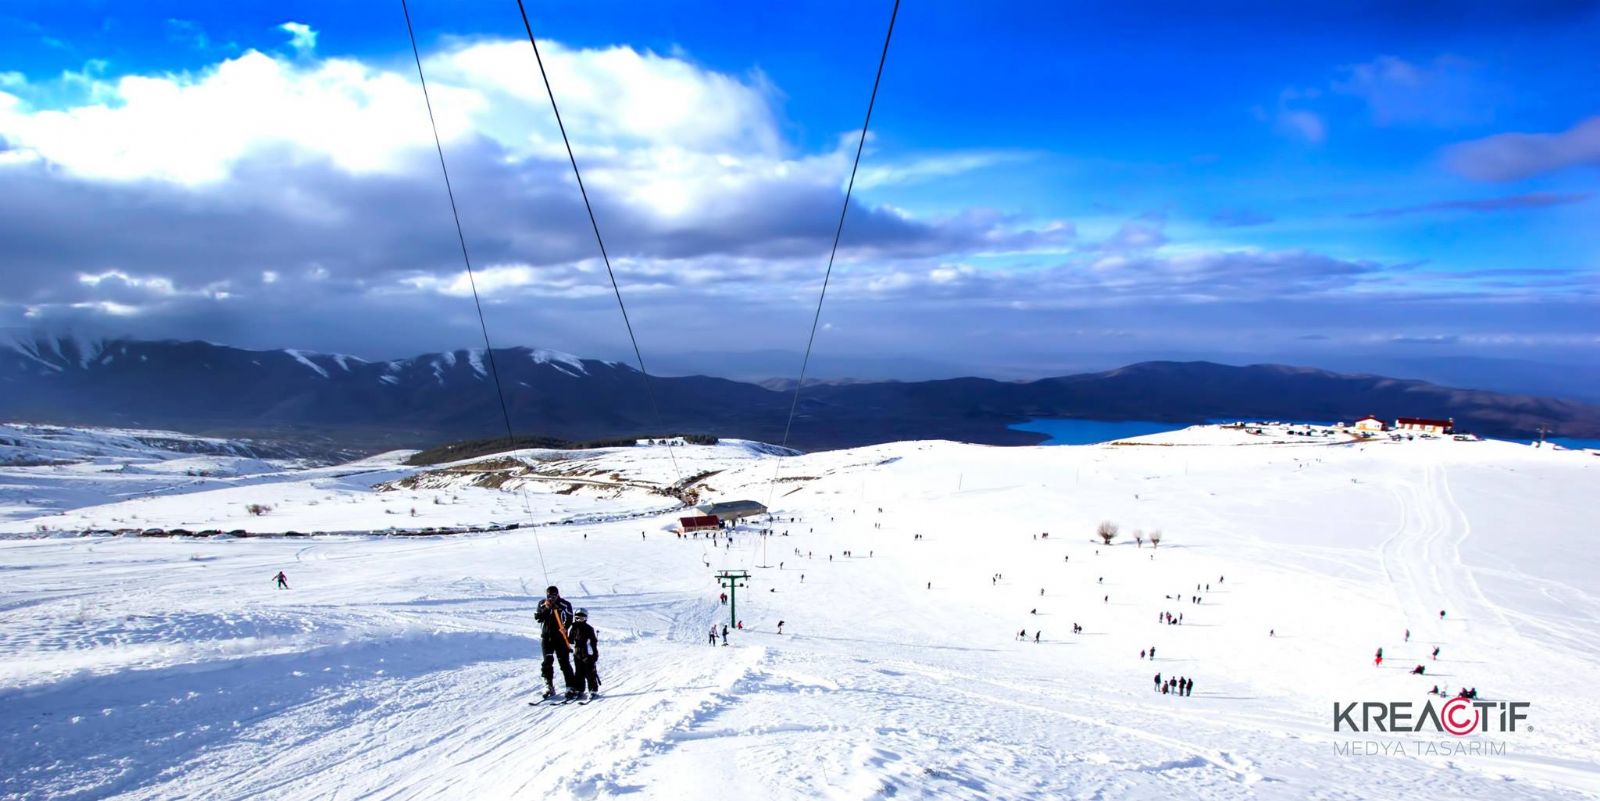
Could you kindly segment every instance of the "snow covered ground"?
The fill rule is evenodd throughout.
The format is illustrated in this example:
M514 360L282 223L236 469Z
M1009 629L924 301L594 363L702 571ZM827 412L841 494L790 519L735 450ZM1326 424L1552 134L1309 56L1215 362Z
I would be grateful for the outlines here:
M1592 798L1600 794L1600 719L1583 705L1600 659L1599 461L1593 454L1449 439L1355 443L1203 427L1103 446L1006 448L919 441L778 459L751 443L520 454L531 467L502 483L485 466L402 467L400 454L332 468L251 470L132 496L122 484L1 519L0 647L0 798L892 798ZM1335 701L1423 701L1434 684L1533 704L1517 732L1467 736L1333 732ZM600 629L604 698L589 706L526 707L539 682L533 610L546 583L557 583ZM673 502L650 489L717 470L699 483L707 500L757 499L785 518L766 539L747 526L726 545L672 534ZM463 535L197 539L79 536L84 527L338 531L513 523L523 528ZM727 619L712 572L749 569L729 647L707 645L707 627ZM67 480L55 466L7 468L12 493ZM1156 672L1194 679L1192 698L1154 693ZM1119 522L1122 534L1110 547L1090 539L1101 519ZM1159 551L1130 540L1134 528L1164 532ZM281 568L292 589L274 590L269 579ZM1183 626L1159 623L1161 612L1183 613Z

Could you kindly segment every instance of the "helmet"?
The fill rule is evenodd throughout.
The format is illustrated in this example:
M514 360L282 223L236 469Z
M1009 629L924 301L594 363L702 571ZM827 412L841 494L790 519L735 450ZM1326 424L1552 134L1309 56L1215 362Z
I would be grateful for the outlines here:
M587 619L588 615L586 609L580 608L574 613L574 619Z

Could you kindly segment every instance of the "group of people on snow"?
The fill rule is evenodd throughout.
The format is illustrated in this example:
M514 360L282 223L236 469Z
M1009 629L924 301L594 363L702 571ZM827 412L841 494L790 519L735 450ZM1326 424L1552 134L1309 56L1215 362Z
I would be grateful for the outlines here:
M1156 673L1154 678L1154 682L1157 693L1187 696L1192 695L1193 680L1189 678L1175 677L1169 677L1164 681L1160 673Z
M542 675L546 686L542 698L549 699L556 695L553 679L555 665L559 664L566 688L565 699L582 701L597 697L600 685L597 671L598 643L596 631L589 623L587 611L581 608L574 611L572 604L560 596L559 589L554 585L547 587L546 596L535 612L535 620L541 624Z

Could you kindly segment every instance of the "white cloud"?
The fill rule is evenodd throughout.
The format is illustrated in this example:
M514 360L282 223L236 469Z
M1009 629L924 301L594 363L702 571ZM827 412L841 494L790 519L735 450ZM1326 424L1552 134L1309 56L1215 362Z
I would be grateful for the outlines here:
M290 21L276 27L290 35L290 44L300 55L308 55L314 51L318 36L318 32L306 24Z
M1024 161L1030 158L1030 154L1005 151L980 151L961 153L940 154L892 164L862 166L855 185L863 189L889 185L913 183L975 171L994 166Z
M1284 110L1279 113L1278 121L1281 130L1294 134L1310 143L1318 144L1324 141L1326 137L1326 124L1318 114L1303 110Z

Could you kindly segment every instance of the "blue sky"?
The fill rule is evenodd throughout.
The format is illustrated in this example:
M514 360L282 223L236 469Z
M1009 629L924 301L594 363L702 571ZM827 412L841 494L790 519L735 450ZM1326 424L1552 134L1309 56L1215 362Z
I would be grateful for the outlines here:
M1349 3L1322 10L1249 4L982 4L923 2L902 7L822 341L840 371L1031 376L1150 358L1275 361L1415 374L1458 383L1510 387L1593 396L1600 343L1600 73L1592 69L1600 12L1596 3ZM426 128L398 3L20 3L0 12L0 180L12 185L1 236L17 244L0 297L0 325L15 332L60 329L337 350L374 358L474 344ZM536 30L556 52L552 78L595 189L648 357L705 372L784 374L804 335L849 160L888 16L888 3L787 4L530 2ZM620 357L626 343L574 211L575 191L553 151L514 2L417 3L412 10L442 112L468 234L490 276L491 333L500 341Z

